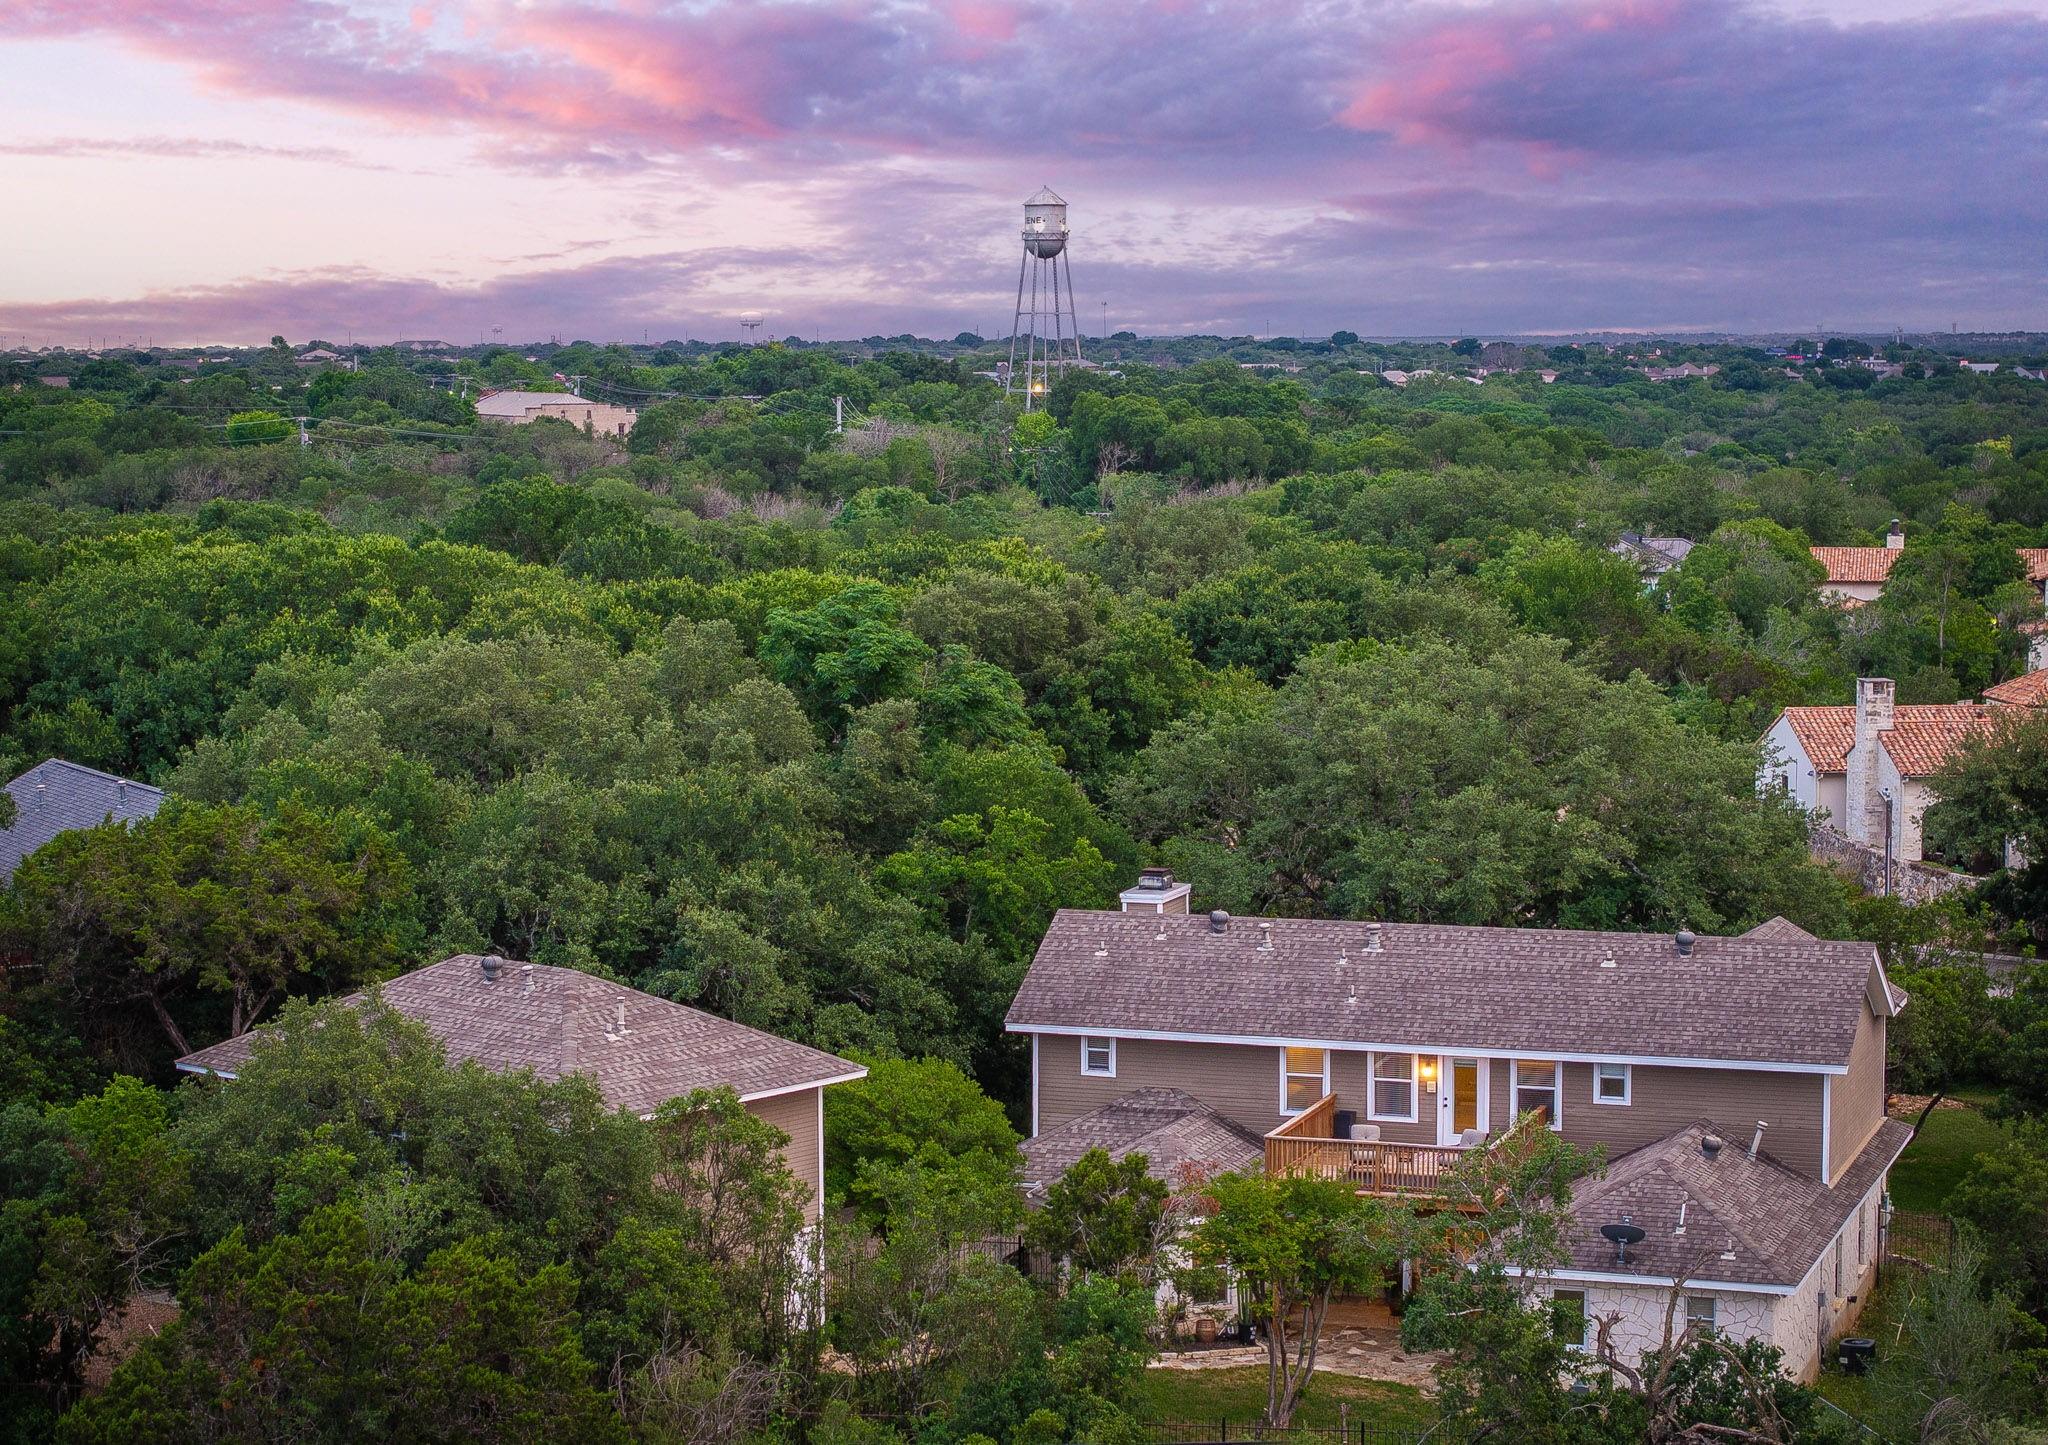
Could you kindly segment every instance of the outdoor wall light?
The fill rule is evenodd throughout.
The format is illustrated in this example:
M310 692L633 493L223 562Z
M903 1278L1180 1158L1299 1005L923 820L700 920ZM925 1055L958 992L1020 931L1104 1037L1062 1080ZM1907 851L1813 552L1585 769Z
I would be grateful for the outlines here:
M1433 1084L1436 1079L1438 1070L1436 1061L1432 1059L1423 1059L1419 1065L1419 1076L1422 1083L1427 1084Z

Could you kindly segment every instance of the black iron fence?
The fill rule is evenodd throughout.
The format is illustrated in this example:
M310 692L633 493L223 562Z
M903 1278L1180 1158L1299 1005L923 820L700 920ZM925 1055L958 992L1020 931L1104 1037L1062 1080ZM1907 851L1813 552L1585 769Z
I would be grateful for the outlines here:
M1956 1228L1954 1220L1944 1215L1894 1211L1885 1236L1884 1261L1886 1265L1901 1264L1922 1269L1947 1269L1952 1262L1956 1239Z

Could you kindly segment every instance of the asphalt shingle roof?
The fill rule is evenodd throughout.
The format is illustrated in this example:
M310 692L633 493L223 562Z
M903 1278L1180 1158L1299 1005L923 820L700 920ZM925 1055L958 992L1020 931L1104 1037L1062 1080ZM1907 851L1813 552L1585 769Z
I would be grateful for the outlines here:
M1021 1146L1025 1161L1022 1178L1034 1193L1055 1180L1092 1148L1101 1148L1117 1161L1133 1153L1144 1154L1149 1176L1174 1185L1178 1173L1191 1164L1212 1172L1249 1170L1264 1163L1264 1142L1256 1134L1230 1121L1182 1090L1167 1088L1135 1089L1096 1109L1036 1135Z
M1827 581L1833 583L1851 583L1884 582L1904 550L1900 548L1857 546L1813 546L1809 552L1824 566Z
M1219 935L1207 917L1062 910L1053 919L1006 1018L1013 1031L1048 1029L1524 1053L1762 1063L1840 1071L1846 1064L1878 959L1872 944L1856 942L1699 937L1688 956L1679 955L1671 935L1293 919L1232 919Z
M126 823L154 816L165 796L161 789L59 759L49 759L31 768L5 785L17 808L14 823L0 831L0 884L10 878L21 860L62 833L96 826L110 820Z
M1583 1182L1574 1192L1564 1237L1571 1269L1643 1276L1647 1282L1683 1278L1783 1287L1797 1286L1913 1135L1909 1125L1888 1118L1832 1188L1777 1161L1764 1149L1753 1160L1746 1155L1754 1125L1738 1129L1703 1120L1614 1160L1603 1178ZM1598 1232L1602 1225L1622 1222L1624 1213L1647 1237L1628 1247L1625 1264L1617 1261L1617 1247ZM1708 1159L1701 1142L1709 1134L1723 1141L1716 1158ZM1677 1233L1683 1204L1685 1234Z
M479 956L464 953L395 978L381 986L384 1003L424 1024L441 1040L452 1063L471 1059L492 1070L530 1068L545 1080L589 1073L610 1105L644 1114L695 1089L729 1085L744 1098L863 1076L867 1070L845 1059L573 969L505 961L494 981L485 977ZM178 1059L179 1069L233 1075L251 1058L265 1031L258 1029ZM342 1001L357 1005L367 997L359 992Z

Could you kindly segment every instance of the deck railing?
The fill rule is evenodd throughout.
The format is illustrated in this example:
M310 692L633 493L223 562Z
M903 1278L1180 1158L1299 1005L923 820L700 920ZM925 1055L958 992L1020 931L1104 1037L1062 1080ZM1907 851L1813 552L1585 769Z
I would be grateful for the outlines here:
M1439 1194L1444 1192L1446 1177L1468 1151L1467 1147L1333 1138L1336 1096L1327 1095L1265 1136L1265 1167L1269 1175L1301 1174L1351 1182L1359 1193L1390 1196ZM1494 1148L1514 1133L1491 1136L1475 1147Z

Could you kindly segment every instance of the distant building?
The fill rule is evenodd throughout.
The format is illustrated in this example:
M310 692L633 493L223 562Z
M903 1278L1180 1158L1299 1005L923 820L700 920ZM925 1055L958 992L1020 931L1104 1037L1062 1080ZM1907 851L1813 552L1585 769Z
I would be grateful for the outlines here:
M1963 360L1958 363L1964 369L1977 374L1988 374L1995 373L1999 368L1999 363L1986 363Z
M0 884L5 884L23 859L64 832L95 827L109 821L128 823L155 815L165 796L160 789L53 757L31 768L5 786L15 805L15 821L0 830Z
M1647 536L1639 533L1624 532L1616 543L1610 545L1609 552L1634 562L1647 582L1652 582L1684 561L1695 544L1689 539L1678 537Z
M391 343L392 349L415 352L446 352L456 350L454 346L443 341L422 339L396 341Z
M501 390L484 392L477 400L476 408L479 418L515 424L526 424L542 417L552 417L568 421L590 435L604 435L621 439L629 435L637 419L637 411L631 408L587 400L570 393Z
M1859 606L1878 599L1891 571L1902 554L1905 538L1900 524L1894 520L1883 547L1845 546L1813 546L1809 551L1827 572L1819 590L1822 599L1850 606Z
M1699 365L1690 362L1668 367L1644 367L1643 372L1647 379L1659 382L1710 377L1716 375L1721 368L1718 364Z
M70 376L52 375L44 375L36 378L39 383L45 386L57 388L69 388L71 384Z

